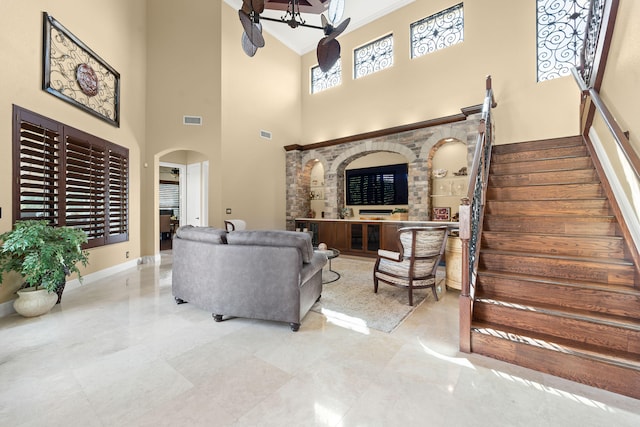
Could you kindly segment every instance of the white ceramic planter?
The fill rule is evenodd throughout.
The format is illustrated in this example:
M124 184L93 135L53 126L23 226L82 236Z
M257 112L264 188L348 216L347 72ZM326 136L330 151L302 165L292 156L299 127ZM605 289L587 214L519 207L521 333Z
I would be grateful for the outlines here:
M57 302L58 297L55 292L49 292L45 289L26 288L18 291L18 299L15 300L13 305L16 312L25 317L35 317L49 312Z

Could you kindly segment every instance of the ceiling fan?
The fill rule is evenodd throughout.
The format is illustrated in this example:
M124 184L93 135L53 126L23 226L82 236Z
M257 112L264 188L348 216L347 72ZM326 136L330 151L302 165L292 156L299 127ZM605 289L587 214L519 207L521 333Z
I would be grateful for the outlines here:
M350 22L350 17L338 24L344 12L344 0L243 0L242 8L238 12L244 30L242 36L241 43L243 50L249 57L253 57L259 48L264 47L265 41L262 32L261 19L286 24L294 29L300 26L323 30L325 36L318 41L317 52L318 63L321 70L325 73L332 68L340 56L340 45L336 38L345 31ZM310 13L321 14L321 26L307 24L301 15L301 11ZM286 11L280 19L259 16L265 8ZM327 17L321 12L327 10Z

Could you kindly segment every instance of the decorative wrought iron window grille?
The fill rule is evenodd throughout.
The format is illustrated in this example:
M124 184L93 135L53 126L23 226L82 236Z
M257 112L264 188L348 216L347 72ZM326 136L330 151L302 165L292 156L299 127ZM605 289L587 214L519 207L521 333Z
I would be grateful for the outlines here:
M412 49L411 54L412 59L461 43L464 39L464 27L463 2L430 16L424 18L411 24L410 29Z
M341 60L339 59L330 70L325 73L321 70L319 66L316 66L311 69L311 93L314 94L331 88L340 85L342 82Z
M537 71L538 81L543 81L569 75L571 67L580 67L580 58L588 20L590 0L537 0Z
M393 40L393 34L391 34L354 50L354 78L357 79L374 73L393 66L393 49L394 45Z

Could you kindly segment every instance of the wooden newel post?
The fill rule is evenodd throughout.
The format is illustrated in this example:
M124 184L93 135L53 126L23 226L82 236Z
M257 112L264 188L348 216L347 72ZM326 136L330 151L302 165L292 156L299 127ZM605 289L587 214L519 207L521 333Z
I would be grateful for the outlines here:
M469 243L471 235L471 206L468 198L463 198L459 210L459 235L461 242L462 261L461 290L459 301L459 329L460 351L470 353L471 351L471 315L472 301L470 293L469 258Z

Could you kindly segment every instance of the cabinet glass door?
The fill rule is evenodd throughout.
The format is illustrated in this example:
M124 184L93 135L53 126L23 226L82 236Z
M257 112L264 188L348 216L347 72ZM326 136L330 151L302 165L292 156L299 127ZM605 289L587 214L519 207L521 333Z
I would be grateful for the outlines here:
M363 250L363 224L351 224L350 234L351 246L351 250Z
M377 252L380 247L380 225L376 224L367 224L367 251Z

